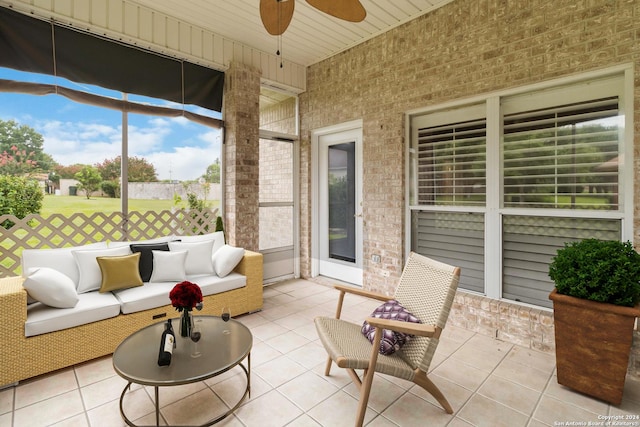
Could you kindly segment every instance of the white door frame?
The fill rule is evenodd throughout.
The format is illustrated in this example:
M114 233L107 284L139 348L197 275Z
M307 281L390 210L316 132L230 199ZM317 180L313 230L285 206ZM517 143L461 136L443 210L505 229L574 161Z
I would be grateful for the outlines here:
M352 267L339 274L342 281L362 286L363 238L361 230L363 226L361 211L362 194L361 189L363 180L362 165L362 120L351 121L311 131L311 173L311 198L312 208L311 215L312 225L311 248L311 276L316 278L320 273L321 254L320 241L320 168L320 146L319 141L322 136L356 130L359 136L356 146L356 171L358 186L357 192L360 199L356 201L360 209L356 224L360 232L356 234L356 268Z

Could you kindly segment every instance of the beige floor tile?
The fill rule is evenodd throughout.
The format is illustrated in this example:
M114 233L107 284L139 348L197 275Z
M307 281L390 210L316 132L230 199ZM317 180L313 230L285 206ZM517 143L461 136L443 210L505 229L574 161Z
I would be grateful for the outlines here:
M264 341L269 345L282 353L289 353L294 350L299 348L309 343L309 340L298 334L292 331L287 332Z
M82 401L79 390L75 390L60 394L53 397L16 410L14 414L14 427L34 427L47 426L77 415L84 412Z
M342 388L346 386L352 382L346 370L338 367L333 363L331 368L329 376L324 374L325 370L326 362L322 362L324 363L319 364L313 368L313 372L325 380L333 384L338 388Z
M482 427L525 427L528 423L529 417L500 403L480 395L476 394L469 401L458 413L457 417L475 426Z
M243 399L247 386L247 379L243 372L241 372L228 378L224 381L214 384L211 388L222 401L229 407L233 407ZM256 389L258 377L254 375L251 387L251 394L255 395L257 390ZM245 401L246 402L249 397L247 394Z
M0 414L10 413L13 409L14 396L16 388L12 387L7 389L0 391Z
M446 360L433 371L434 374L440 376L460 385L472 391L474 391L485 381L489 374L489 372L481 370L477 368L468 365L459 360L452 358Z
M494 372L494 374L510 381L515 382L524 386L540 392L545 389L552 376L552 372L547 372L523 365L507 358L498 366Z
M125 396L123 402L123 408L125 413L130 420L136 420L149 414L155 413L155 406L153 401L144 388L140 387L130 391ZM107 426L110 425L104 421L108 420L112 420L115 424L116 420L121 420L119 405L119 397L118 399L107 403L89 411L88 412L92 427L94 427L94 424Z
M438 387L452 407L455 414L459 411L469 399L472 395L472 391L447 379L434 374L435 375L428 375L432 382ZM442 411L445 411L440 404L432 395L422 388L416 385L414 385L410 390L411 393L427 401Z
M304 413L281 394L274 390L249 402L238 409L235 414L242 423L247 426L276 427L284 426Z
M104 404L110 401L118 400L124 388L127 384L127 381L118 376L114 376L91 384L81 388L80 391L83 399L84 405L86 409L91 409Z
M352 427L354 424L358 406L358 401L346 392L339 391L306 413L323 426L330 427ZM365 425L378 415L369 407L365 414Z
M461 419L456 417L448 424L447 423L447 427L473 427L473 425Z
M478 393L486 397L527 415L531 415L540 398L541 393L531 389L496 376L493 376L488 378L478 391Z
M538 420L532 419L527 426L528 427L550 427L550 425L542 422Z
M307 411L338 391L337 387L328 382L311 372L307 372L280 386L277 390L296 405L305 411Z
M321 427L321 425L314 420L312 418L305 414L303 414L287 425L287 427Z
M15 391L15 408L21 408L73 390L77 390L78 386L73 369L67 369L65 370L28 380L18 385Z
M189 396L199 392L207 388L207 385L203 382L197 382L195 383L177 386L165 387L158 387L160 407L163 408ZM154 387L149 386L144 388L151 399L155 399L155 392Z
M431 426L435 427L444 426L453 419L453 415L448 414L439 407L437 407L426 401L411 393L406 393L381 414L386 418L400 426Z
M381 413L406 392L406 389L399 386L381 376L376 376L373 382L368 402L368 405L377 412ZM353 383L342 389L358 400L360 399L360 393Z
M112 358L109 356L101 358L75 366L74 368L77 378L79 386L82 387L117 375L113 367Z
M286 356L282 356L252 369L252 373L256 374L273 387L275 388L291 380L306 371L304 367Z
M86 414L83 413L70 418L51 425L50 427L90 427L90 425Z
M477 346L470 344L465 344L454 352L451 357L455 359L460 360L466 364L485 371L492 372L507 355L503 350L497 349L494 351L487 351L477 348Z
M441 340L445 340L456 341L460 343L463 343L467 341L476 334L469 330L459 327L453 325L447 324L443 330L441 337Z
M579 423L598 422L598 415L607 415L605 414L598 414L591 412L579 407L552 397L547 396L543 396L533 415L534 419L552 426L568 422Z
M169 425L200 425L220 416L228 411L229 407L208 388L190 395L165 406L161 406L161 413Z
M513 361L526 366L532 367L544 372L553 372L555 368L555 356L552 354L547 354L534 350L521 347L515 347L508 353L507 360Z
M464 343L465 346L471 346L474 348L487 352L499 352L502 354L507 354L514 347L513 344L506 342L487 336L479 334L475 334Z
M382 415L377 415L372 421L367 424L367 427L397 427L397 424L391 421Z
M594 398L588 396L561 385L557 381L557 376L553 375L546 389L545 395L556 399L582 408L593 413L602 414L606 414L608 406L607 404Z
M257 338L264 342L265 341L276 336L283 334L289 331L288 329L276 324L272 322L270 322L251 329L252 335Z
M266 319L258 313L249 314L240 316L235 319L242 323L250 329L252 329L256 327L264 324L270 322L270 321Z
M0 415L0 427L11 427L12 425L13 413L5 413L7 414Z
M255 343L255 341L251 351L251 362L252 368L257 367L263 364L271 361L283 355L281 352L263 342Z
M288 353L288 357L299 363L307 369L311 369L317 365L327 361L328 356L324 348L316 342L308 342L308 343Z
M276 320L273 322L290 330L294 330L300 326L308 324L308 319L295 313Z

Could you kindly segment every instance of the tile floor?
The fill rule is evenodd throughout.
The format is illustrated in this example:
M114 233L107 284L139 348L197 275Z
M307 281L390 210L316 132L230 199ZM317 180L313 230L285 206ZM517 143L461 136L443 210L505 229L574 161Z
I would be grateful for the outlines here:
M624 403L618 408L570 391L558 385L555 377L554 357L454 327L447 327L438 349L432 367L431 379L439 386L455 409L454 415L447 415L426 392L406 382L379 376L375 380L365 424L372 427L395 426L487 426L530 427L572 425L598 425L607 416L626 415L630 418L640 415L640 381L627 380ZM334 315L337 292L321 284L303 280L293 280L266 287L264 311L239 317L253 332L251 395L237 411L218 425L227 426L320 426L333 427L353 425L357 400L356 390L346 373L334 366L330 377L323 376L326 354L318 341L312 319L317 315ZM124 426L118 407L119 396L126 383L113 372L110 356L23 382L17 386L0 391L0 427L36 427L41 426L72 427ZM239 396L239 390L244 387L240 367L202 383L160 389L162 424L194 425L226 410L228 404ZM154 423L153 388L132 387L124 409L135 422L149 425ZM379 304L352 296L345 303L344 318L360 322ZM630 425L640 426L640 420L623 420Z

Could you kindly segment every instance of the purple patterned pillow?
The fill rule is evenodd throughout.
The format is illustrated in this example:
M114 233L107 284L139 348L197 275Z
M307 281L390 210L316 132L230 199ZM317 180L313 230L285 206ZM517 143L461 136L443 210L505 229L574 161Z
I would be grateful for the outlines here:
M374 310L370 317L410 322L415 323L421 323L421 321L408 311L396 300L390 300ZM383 329L379 352L381 354L389 355L400 349L413 335L411 335L386 329ZM363 334L372 344L375 336L375 328L365 321L361 330Z

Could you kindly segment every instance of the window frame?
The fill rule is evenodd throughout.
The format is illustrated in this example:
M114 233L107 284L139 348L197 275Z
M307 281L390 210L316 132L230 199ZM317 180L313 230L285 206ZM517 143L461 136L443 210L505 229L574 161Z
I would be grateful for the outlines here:
M634 105L634 76L632 63L509 89L497 91L405 112L405 136L407 143L405 149L405 201L405 258L409 256L412 245L412 211L416 210L470 212L480 212L485 214L485 278L484 295L493 299L502 300L502 222L504 215L526 215L530 216L534 213L539 216L620 219L622 240L633 240L634 232L633 221L634 205L634 143L633 139ZM501 147L503 112L501 104L505 99L557 90L566 87L570 90L575 90L575 86L604 79L620 78L619 111L625 122L621 125L626 131L620 145L619 206L617 210L608 211L503 207L503 185ZM412 120L419 116L470 106L484 103L486 110L487 128L486 143L487 149L486 162L487 166L486 177L487 188L485 206L421 206L412 204L412 149L413 139ZM511 303L545 309L539 306L518 302L508 299ZM500 165L499 169L491 165Z

